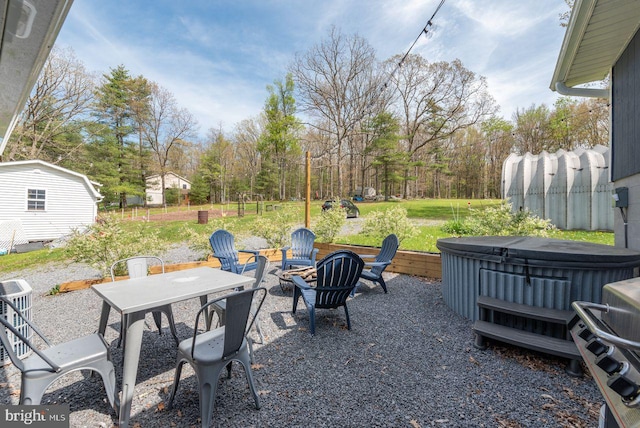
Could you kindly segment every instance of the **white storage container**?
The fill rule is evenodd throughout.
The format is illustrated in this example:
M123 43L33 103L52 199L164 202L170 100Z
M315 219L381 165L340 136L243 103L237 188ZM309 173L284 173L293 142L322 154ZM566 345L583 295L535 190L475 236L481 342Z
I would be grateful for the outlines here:
M589 150L579 149L568 152L560 150L555 153L543 152L537 155L526 153L522 155L510 154L503 163L502 178L502 197L510 200L514 211L527 210L541 218L550 219L552 223L560 229L575 230L613 230L614 216L611 199L612 185L608 182L609 170L609 147L597 146Z

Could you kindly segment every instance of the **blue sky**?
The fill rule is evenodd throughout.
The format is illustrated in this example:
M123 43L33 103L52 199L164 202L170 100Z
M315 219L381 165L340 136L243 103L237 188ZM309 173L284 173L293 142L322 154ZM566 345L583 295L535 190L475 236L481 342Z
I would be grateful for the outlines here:
M71 47L89 71L104 74L122 63L134 75L143 75L171 91L181 106L190 110L199 121L201 137L210 129L221 127L229 133L240 120L257 116L262 109L267 95L266 86L283 78L296 53L303 53L326 38L332 24L346 34L358 34L369 42L381 60L407 51L438 6L440 0L174 0L75 0L56 42L58 46ZM500 115L510 120L516 109L542 104L552 105L558 96L548 88L565 31L559 24L559 14L568 8L563 0L446 0L433 21L430 38L421 37L412 50L430 61L451 61L457 58L470 70L487 78L489 90L501 107Z

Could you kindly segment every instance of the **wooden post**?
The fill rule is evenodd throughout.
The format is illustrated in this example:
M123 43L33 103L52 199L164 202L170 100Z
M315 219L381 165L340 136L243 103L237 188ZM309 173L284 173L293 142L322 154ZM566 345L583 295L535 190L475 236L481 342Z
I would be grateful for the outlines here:
M310 229L310 211L311 189L310 183L311 181L311 172L310 161L311 159L309 150L306 153L306 184L305 207L305 227Z

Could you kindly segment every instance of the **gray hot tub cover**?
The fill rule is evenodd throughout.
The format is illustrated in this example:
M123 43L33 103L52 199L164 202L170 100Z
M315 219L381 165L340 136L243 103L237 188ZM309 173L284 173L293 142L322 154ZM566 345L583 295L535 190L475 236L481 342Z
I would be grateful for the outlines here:
M478 237L446 238L437 240L437 246L441 252L462 257L492 261L499 263L521 264L553 267L554 266L599 269L612 267L619 268L640 266L640 252L628 249L586 242L534 237L510 236L482 236Z

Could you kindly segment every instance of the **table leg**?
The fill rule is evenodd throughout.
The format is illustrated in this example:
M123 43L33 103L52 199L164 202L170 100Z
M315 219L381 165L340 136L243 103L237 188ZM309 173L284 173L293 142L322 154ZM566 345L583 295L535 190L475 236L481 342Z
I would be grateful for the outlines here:
M211 310L210 308L207 308L206 317L206 327L207 331L210 330L211 326L211 317L209 317L209 314ZM203 306L208 302L207 295L202 295L201 297L200 295L200 300L201 306Z
M120 403L119 424L119 428L127 428L129 425L130 414L140 354L143 331L145 316L145 311L132 313L128 315L129 324L127 328L125 343L123 363L122 392Z
M104 337L106 330L106 328L108 321L110 310L110 305L105 301L103 301L100 320L99 324L98 333L100 334Z

